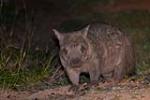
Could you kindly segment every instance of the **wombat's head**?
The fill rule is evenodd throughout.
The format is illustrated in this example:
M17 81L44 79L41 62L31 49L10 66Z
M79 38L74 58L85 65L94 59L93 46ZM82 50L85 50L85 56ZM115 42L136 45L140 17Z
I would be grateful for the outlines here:
M59 52L61 63L62 63L64 67L79 67L84 63L86 62L89 57L89 44L87 40L87 36L89 27L88 25L87 27L79 31L76 31L68 33L61 33L54 29L53 30L56 36L59 41L60 48L60 52Z

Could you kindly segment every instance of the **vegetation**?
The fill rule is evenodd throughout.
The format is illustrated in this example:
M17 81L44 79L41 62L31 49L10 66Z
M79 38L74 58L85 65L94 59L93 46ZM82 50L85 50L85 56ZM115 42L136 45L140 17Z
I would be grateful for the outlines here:
M56 67L56 62L58 62L58 58L56 58L57 55L52 48L52 50L33 50L31 46L33 30L31 29L35 26L30 27L30 29L27 28L28 23L32 23L31 16L29 16L27 12L23 11L22 10L22 14L18 13L16 13L18 9L15 8L15 5L11 4L7 4L1 5L0 20L1 23L0 28L0 87L4 88L7 87L12 88L16 88L25 86L29 86L35 84L51 75L52 77L52 73L58 68L54 68ZM25 29L24 34L25 32L25 38L24 36L23 43L22 41L19 47L15 45L17 37L13 37L14 32L16 25L18 22L23 23L22 25Z

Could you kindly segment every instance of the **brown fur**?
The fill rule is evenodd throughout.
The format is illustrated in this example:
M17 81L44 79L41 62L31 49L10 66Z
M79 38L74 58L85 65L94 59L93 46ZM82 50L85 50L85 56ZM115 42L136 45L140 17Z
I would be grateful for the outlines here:
M60 58L61 62L67 73L69 77L69 78L74 85L78 85L79 83L79 78L81 73L84 72L88 72L90 76L91 81L98 81L99 77L102 76L107 79L113 79L119 81L126 75L128 75L133 72L134 72L135 65L135 61L133 47L127 36L117 28L108 25L102 24L91 24L81 30L68 33L61 33L54 29L55 30L53 30L59 41L60 47Z

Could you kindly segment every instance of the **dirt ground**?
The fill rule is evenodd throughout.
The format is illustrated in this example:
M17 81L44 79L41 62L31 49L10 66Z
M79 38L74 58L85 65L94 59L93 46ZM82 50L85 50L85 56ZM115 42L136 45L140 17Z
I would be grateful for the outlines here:
M0 93L0 100L149 100L150 98L150 94L149 96L150 90L150 83L145 83L138 81L135 82L133 81L129 82L122 82L118 84L113 86L105 85L104 86L101 82L100 84L96 86L92 86L86 89L85 88L83 89L84 90L80 89L80 92L76 94L73 93L75 92L69 91L70 86L66 86L58 87L53 89L49 89L35 92L25 91L18 91L18 92L11 90L1 90ZM84 84L82 85L84 86Z

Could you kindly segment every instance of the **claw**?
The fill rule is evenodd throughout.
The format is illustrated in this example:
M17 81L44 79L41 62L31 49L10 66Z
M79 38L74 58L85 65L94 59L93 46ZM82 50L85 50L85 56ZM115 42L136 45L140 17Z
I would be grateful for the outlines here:
M77 94L79 90L79 86L75 85L72 85L69 89L69 91L73 91L76 95Z
M69 91L73 91L74 94L80 96L85 94L85 87L83 90L82 87L74 85L70 87L69 90Z

